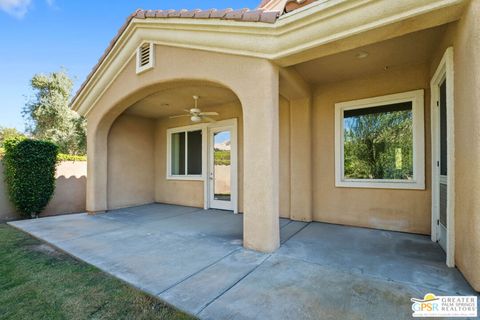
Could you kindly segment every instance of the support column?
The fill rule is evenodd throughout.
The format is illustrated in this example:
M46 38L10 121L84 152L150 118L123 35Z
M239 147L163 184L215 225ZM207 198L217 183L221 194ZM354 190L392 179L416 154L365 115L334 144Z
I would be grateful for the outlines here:
M99 125L93 122L87 122L87 178L86 201L86 209L89 214L104 213L107 209L107 148L108 130L104 129Z
M310 222L312 219L312 169L311 116L311 101L310 98L290 100L290 142L290 169L291 179L290 218L293 220Z
M244 244L246 248L264 252L274 252L280 245L279 226L279 79L278 68L271 63L265 62L255 75L255 79L244 81L255 81L255 87L249 90L248 96L241 97L243 110L244 129Z

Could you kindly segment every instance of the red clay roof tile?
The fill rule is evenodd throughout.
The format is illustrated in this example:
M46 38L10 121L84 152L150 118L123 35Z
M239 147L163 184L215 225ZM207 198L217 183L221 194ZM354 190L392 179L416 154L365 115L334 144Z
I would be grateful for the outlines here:
M247 8L243 8L245 9L240 9L231 11L226 14L224 18L224 19L231 20L235 20L239 21L243 20L243 17L246 12L250 10Z
M217 11L216 9L209 9L207 10L201 10L195 13L195 18L210 18L212 13L213 13Z
M185 9L177 10L137 10L134 14L134 18L140 19L155 18L191 18L195 19L198 18L221 19L250 22L257 22L274 23L281 13L277 11L267 11L260 9L251 10L247 8L235 10L228 8L220 10L214 9L203 10L199 9L189 10Z
M260 21L260 17L264 11L265 10L259 9L255 10L252 10L244 13L243 16L243 21L257 22Z
M225 9L217 10L210 15L210 18L224 18L227 13L233 11L233 9L231 8L227 8Z
M193 10L189 10L185 12L181 13L180 17L185 18L194 18L195 14L198 12L203 11L200 9L195 9Z
M318 0L288 0L285 6L285 10L284 8L285 13L287 13L295 10L299 8L307 5L316 1Z
M271 11L266 11L268 12L263 12L260 17L260 22L271 23L277 22L276 21L278 17L279 16L277 12Z

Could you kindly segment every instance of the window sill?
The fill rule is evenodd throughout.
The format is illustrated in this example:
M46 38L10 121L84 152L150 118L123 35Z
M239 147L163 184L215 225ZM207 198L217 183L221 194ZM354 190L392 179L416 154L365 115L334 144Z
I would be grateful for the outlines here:
M202 176L193 175L189 176L167 176L166 179L168 180L172 180L189 181L203 181L204 179L204 177Z
M401 181L384 181L386 182L372 180L368 181L344 180L336 181L335 187L350 188L386 189L409 190L425 190L425 186L424 182L408 181L403 182Z

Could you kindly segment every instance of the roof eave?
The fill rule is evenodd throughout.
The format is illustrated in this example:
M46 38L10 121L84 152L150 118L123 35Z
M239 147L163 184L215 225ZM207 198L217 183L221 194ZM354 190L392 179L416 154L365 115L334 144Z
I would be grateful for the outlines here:
M220 25L226 28L230 28L232 32L240 32L244 30L252 28L257 32L262 29L272 27L280 14L279 12L261 10L258 15L254 9L255 17L247 16L247 20L239 20L237 16L228 17L227 14L235 11L227 10L222 17L214 18L199 18L195 19L190 17L184 17L178 16L166 17L156 16L156 13L163 10L155 10L154 16L152 16L152 10L144 10L138 9L128 17L115 36L110 42L107 48L99 59L75 94L71 101L70 106L74 111L77 111L76 102L79 96L110 53L114 50L117 44L127 33L133 29L135 24L145 23L149 21L162 24L168 24L177 26L181 25L188 29L188 25L197 29L199 26L210 27L217 30Z
M294 57L307 50L354 35L440 9L448 10L452 6L464 4L467 0L436 0L424 1L421 6L414 0L406 0L400 5L403 11L387 3L373 12L379 14L383 8L390 11L380 18L373 15L370 7L362 7L366 4L373 6L381 6L382 2L367 0L331 0L327 1L318 1L298 10L283 16L273 24L224 20L171 18L165 19L139 19L131 16L98 64L72 101L70 107L82 114L86 114L84 103L85 98L103 75L115 58L114 70L122 67L135 51L134 47L139 45L141 41L152 41L159 44L262 58L272 60L286 66L292 64L284 59L299 61L287 57ZM449 22L459 18L458 13L452 13L450 17L443 15L441 23ZM352 20L351 16L356 14L355 9L364 12L362 19ZM87 105L93 105L96 97L88 97ZM109 70L110 76L102 80L102 84L112 77L113 71ZM182 37L175 37L176 32L182 32ZM97 87L94 94L102 94ZM128 50L121 50L128 44ZM422 27L418 24L415 28ZM134 36L134 41L129 40Z

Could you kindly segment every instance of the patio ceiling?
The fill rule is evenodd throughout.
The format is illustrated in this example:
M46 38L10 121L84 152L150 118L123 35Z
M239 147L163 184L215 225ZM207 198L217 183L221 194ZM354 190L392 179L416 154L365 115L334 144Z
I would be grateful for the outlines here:
M340 81L349 79L364 75L374 74L383 72L386 68L391 69L408 65L416 65L428 62L447 28L446 24L438 27L428 29L412 33L399 37L351 50L313 60L299 64L294 67L302 76L307 82L317 84Z
M204 111L208 111L208 109L215 106L222 105L238 101L238 99L232 91L226 88L212 84L187 82L182 83L172 84L165 87L160 88L158 92L143 99L135 103L128 109L124 112L127 114L151 118L160 118L184 113L184 109L189 109L193 107L193 101L192 96L197 95L200 97L198 107Z

